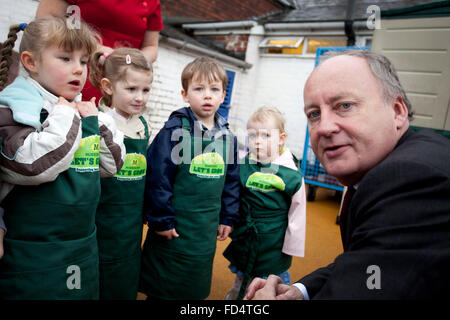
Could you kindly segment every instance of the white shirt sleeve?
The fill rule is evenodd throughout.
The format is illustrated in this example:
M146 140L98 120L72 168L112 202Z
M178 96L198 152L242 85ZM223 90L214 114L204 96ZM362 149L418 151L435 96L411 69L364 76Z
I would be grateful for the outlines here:
M305 300L310 300L309 297L306 287L303 284L299 283L295 283L292 285L296 287L302 292L304 299Z

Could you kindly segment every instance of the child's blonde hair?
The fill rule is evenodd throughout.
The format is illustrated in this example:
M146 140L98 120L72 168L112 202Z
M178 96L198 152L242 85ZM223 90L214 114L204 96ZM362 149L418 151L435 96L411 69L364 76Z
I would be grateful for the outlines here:
M252 114L248 120L248 122L264 122L268 120L274 120L276 125L280 132L280 134L285 132L285 119L281 112L275 107L265 106L258 108L253 114Z
M189 83L193 78L204 80L202 79L206 79L211 82L214 81L221 81L223 86L224 91L226 87L228 82L228 77L226 72L223 66L217 61L213 59L206 57L200 57L189 63L183 70L181 77L182 85L183 89L187 91L189 87Z
M105 57L104 53L98 52L95 54L91 60L90 67L90 81L96 88L102 91L104 102L107 105L111 105L112 97L104 91L101 85L101 78L107 78L112 83L122 79L126 76L126 70L130 67L136 70L149 72L153 78L153 70L151 62L147 60L147 59L140 50L132 48L123 47L115 49L114 51Z
M89 56L95 52L97 47L97 43L101 41L101 37L86 24L81 21L79 28L70 28L67 24L65 19L59 18L47 18L43 19L36 19L28 24L12 25L8 34L8 38L3 44L1 52L2 56L0 60L0 91L4 88L8 79L8 71L12 61L11 57L15 42L17 38L17 33L23 30L24 32L19 49L19 54L25 51L29 51L33 53L38 60L42 51L46 48L53 46L69 51L81 49L86 49Z

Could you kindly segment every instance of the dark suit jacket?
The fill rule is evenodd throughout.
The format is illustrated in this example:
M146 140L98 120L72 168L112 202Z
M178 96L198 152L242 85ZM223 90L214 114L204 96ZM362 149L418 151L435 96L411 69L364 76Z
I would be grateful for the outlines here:
M351 202L346 216L341 217L341 233L344 250L329 266L319 269L298 281L305 286L311 299L420 299L443 298L450 295L450 140L430 130L413 131L409 129L402 137L391 154L366 174L360 182ZM374 287L378 273L380 289ZM367 268L373 265L379 267L379 272Z

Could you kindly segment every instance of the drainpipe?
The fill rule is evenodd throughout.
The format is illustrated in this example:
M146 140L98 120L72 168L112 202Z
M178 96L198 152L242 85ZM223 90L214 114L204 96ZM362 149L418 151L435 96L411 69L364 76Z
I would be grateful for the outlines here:
M250 28L254 27L258 25L256 21L248 20L246 21L234 21L224 22L206 23L188 24L184 24L181 26L185 29L198 29L196 30L205 29L218 29L239 28Z
M347 3L347 8L345 24L344 28L346 36L347 36L347 46L354 46L355 42L355 35L353 27L353 18L354 4L354 0L348 0Z

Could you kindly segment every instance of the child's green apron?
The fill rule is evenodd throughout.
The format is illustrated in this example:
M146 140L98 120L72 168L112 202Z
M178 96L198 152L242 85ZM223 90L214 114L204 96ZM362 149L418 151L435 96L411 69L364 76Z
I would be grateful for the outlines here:
M183 117L183 150L190 150L192 162L178 165L174 185L174 192L172 200L172 205L175 211L176 230L180 237L170 240L149 231L143 249L141 279L141 288L150 298L159 299L205 299L210 293L213 260L215 252L222 193L225 184L227 151L228 144L226 140L210 140L199 137L192 137L189 132L191 128L188 120Z
M248 281L253 277L257 276L262 277L271 274L279 274L287 270L291 266L292 257L281 252L288 223L288 214L292 196L299 188L293 189L288 181L297 176L301 179L296 171L282 166L277 166L270 169L270 164L249 164L247 156L246 163L240 166L240 176L243 195L241 199L240 211L245 220L235 228L231 235L232 241L226 249L223 254L231 263L244 273L244 279L237 299L243 298ZM261 172L263 168L270 171Z
M100 194L99 161L99 151L100 137L97 117L82 118L82 139L69 169L59 174L55 181L35 186L15 186L2 203L5 210L5 222L8 228L4 241L5 256L0 260L0 299L98 299L98 250L96 238L95 213ZM46 117L48 113L44 112L42 116Z
M123 167L115 176L101 179L101 192L100 203L97 209L96 220L100 262L100 299L108 299L135 300L137 296L141 259L141 248L143 221L143 206L146 170L146 153L149 136L148 128L145 120L141 115L140 119L145 126L145 139L124 138L127 154Z

